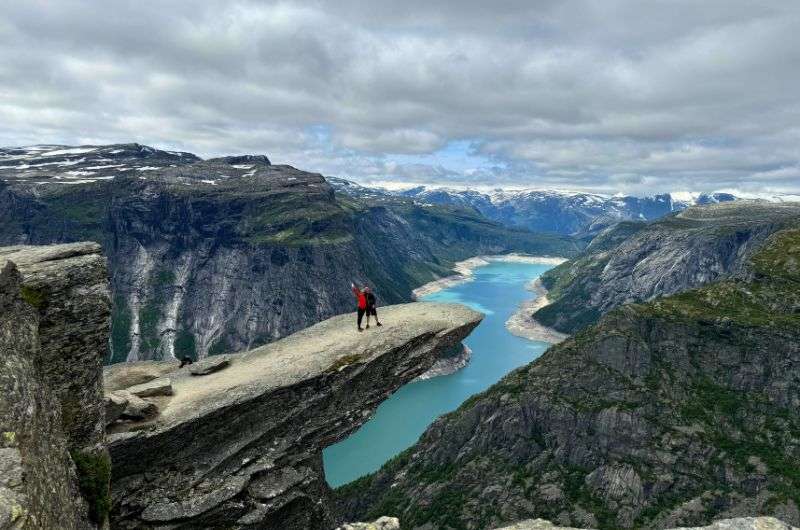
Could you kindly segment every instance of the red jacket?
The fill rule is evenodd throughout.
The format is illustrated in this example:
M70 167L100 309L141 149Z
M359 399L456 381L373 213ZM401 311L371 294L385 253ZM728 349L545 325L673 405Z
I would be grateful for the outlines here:
M364 293L356 287L353 287L352 290L354 294L358 300L358 309L366 309L367 305L366 297Z

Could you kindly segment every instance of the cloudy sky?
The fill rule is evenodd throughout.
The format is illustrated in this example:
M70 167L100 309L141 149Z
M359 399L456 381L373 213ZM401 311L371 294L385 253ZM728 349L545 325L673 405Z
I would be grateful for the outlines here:
M0 145L136 142L194 152L203 156L237 153L266 153L276 162L369 183L431 183L464 186L500 186L577 189L645 194L659 191L732 189L753 192L800 192L800 2L796 0L451 0L341 0L325 2L94 0L6 0L0 15Z

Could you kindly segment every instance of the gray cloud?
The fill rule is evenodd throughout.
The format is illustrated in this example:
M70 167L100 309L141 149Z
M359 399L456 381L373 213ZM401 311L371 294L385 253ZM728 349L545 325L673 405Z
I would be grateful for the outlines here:
M436 2L417 0L316 2L42 0L5 6L0 23L0 144L140 142L210 155L265 151L272 159L320 172L374 182L387 181L557 187L641 193L679 189L708 190L730 188L751 191L800 191L800 4L779 0L680 0L641 2L635 0L495 1ZM470 145L460 162L452 145Z

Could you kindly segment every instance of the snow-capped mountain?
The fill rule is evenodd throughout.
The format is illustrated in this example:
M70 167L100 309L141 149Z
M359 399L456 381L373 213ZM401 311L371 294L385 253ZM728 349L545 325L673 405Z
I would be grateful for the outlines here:
M527 228L532 231L565 234L579 234L594 232L622 220L653 220L675 211L679 211L693 205L714 203L736 200L736 196L726 193L684 193L662 194L645 197L545 190L495 190L487 192L421 186L402 191L394 192L364 186L342 179L328 179L338 192L355 196L383 194L403 196L422 203L448 205L474 209L486 217L508 226Z

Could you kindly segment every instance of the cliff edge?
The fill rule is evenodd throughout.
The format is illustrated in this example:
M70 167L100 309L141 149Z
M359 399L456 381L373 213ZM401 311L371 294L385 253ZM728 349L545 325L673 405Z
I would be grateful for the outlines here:
M154 417L124 417L109 426L109 446L113 464L112 487L113 504L112 523L115 528L203 527L250 528L334 528L336 520L322 466L321 450L347 436L370 418L378 404L404 384L411 381L431 367L442 351L458 344L483 319L481 314L459 305L431 303L410 303L382 308L383 328L357 333L353 315L339 315L277 342L243 353L212 358L181 369L170 363L133 363L106 368L108 394L140 396L159 409Z

